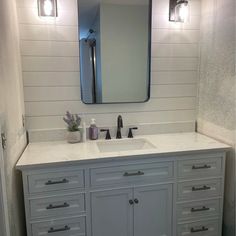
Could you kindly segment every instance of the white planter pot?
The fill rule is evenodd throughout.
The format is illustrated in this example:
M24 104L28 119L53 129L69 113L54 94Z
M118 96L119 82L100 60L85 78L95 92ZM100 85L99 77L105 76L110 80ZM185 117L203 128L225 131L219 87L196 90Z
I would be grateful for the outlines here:
M77 143L81 141L81 135L80 131L76 131L72 132L68 131L67 134L67 139L68 143Z

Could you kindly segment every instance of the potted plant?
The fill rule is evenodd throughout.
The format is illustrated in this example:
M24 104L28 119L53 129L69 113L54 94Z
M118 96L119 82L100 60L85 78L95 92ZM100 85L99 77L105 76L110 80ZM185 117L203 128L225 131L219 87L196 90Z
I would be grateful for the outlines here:
M77 143L81 141L81 135L79 127L81 122L81 118L76 114L74 115L67 111L65 117L63 117L63 119L67 125L68 126L67 129L68 130L67 135L67 139L68 143Z

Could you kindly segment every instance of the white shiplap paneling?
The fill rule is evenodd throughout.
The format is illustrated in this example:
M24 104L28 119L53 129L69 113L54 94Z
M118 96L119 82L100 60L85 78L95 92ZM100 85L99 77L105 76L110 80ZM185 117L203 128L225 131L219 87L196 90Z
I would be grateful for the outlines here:
M70 41L77 42L78 40L78 27L76 26L62 26L47 24L46 26L45 24L41 25L19 24L20 34L21 41L22 40L28 40L37 41L42 40L42 41L46 40L53 41Z
M57 71L58 72L62 71L63 72L70 71L74 72L78 72L79 70L79 58L77 57L44 57L26 56L22 56L22 63L23 71L32 72L36 71L37 72L42 72L40 71L48 72L52 71L53 72Z
M53 25L70 26L74 26L78 25L77 13L77 9L65 10L58 10L58 17L56 18L48 18L38 17L38 11L37 7L35 8L31 8L30 12L29 9L25 7L19 7L18 10L18 16L19 22L20 24L41 25Z
M63 86L61 87L75 86L79 86L80 84L80 79L79 81L80 76L79 72L46 72L42 71L44 72L23 72L24 86L27 87L48 87L52 86L57 87Z
M168 17L170 16L167 14L153 14L152 21L152 27L156 29L175 29L194 30L192 29L198 30L199 28L200 20L200 16L198 15L191 15L190 20L184 23L178 23L178 22L173 24L171 21L170 23Z
M79 101L80 99L80 87L74 86L69 87L63 86L65 87L60 86L62 87L25 87L24 92L25 96L25 100L26 102L29 101Z
M199 55L199 45L197 44L163 44L153 43L152 46L152 56L155 57L196 57L196 59Z
M196 84L171 84L173 85L167 84L169 85L153 85L151 88L151 97L164 98L171 98L176 97L174 98L181 97L195 97L196 95L197 89Z
M116 119L119 114L123 115L124 123L125 125L144 124L166 123L170 123L178 121L179 122L193 121L195 118L195 110L176 110L174 111L157 111L153 112L148 111L128 113L107 113L105 116L104 113L99 114L86 114L86 123L90 123L90 119L96 116L97 123L101 126L111 127L116 125ZM62 119L62 115L56 116L33 116L27 118L27 125L32 129L55 129L61 126L63 122Z
M168 18L168 12L169 0L153 0L152 58L152 77L151 98L147 103L135 104L123 104L85 105L80 100L79 64L77 4L77 0L58 0L59 17L55 19L40 19L37 15L37 0L17 0L21 41L21 48L27 124L28 130L64 128L62 117L66 110L83 115L87 122L94 116L99 126L116 126L116 116L122 113L125 125L139 125L143 131L147 125L152 124L155 130L162 132L193 131L195 119L196 97L196 88L198 73L198 49L199 35L200 1L196 0L191 0L191 12L190 21L184 24L178 23L169 23Z
M78 112L81 114L98 114L102 113L106 114L113 113L128 113L132 112L165 111L188 110L194 110L196 105L196 97L181 97L179 98L168 98L150 99L147 103L143 103L125 104L127 105L119 104L113 104L91 105L86 105L79 101L52 101L30 102L26 102L26 116L48 116L63 115L68 108L72 113Z
M63 57L78 57L79 53L79 43L77 42L65 42L39 41L21 41L21 52L22 56L40 56Z
M152 71L197 71L198 67L198 58L180 58L172 57L170 58L152 58Z
M152 34L152 42L157 43L161 43L165 44L170 43L176 44L175 43L183 44L181 43L198 43L199 41L199 30L191 30L173 29L153 29Z
M157 72L153 71L152 74L151 80L152 84L193 84L197 83L198 73L197 71L159 71Z

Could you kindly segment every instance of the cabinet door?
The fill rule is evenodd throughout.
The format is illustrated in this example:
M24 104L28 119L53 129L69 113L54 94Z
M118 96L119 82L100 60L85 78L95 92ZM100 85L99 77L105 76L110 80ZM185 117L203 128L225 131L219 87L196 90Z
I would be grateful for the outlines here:
M172 184L168 185L151 186L135 188L134 193L134 236L171 236L172 232Z
M91 194L92 208L92 236L133 236L133 206L129 202L133 197L133 193L132 189L120 189L118 190L112 190L95 192Z

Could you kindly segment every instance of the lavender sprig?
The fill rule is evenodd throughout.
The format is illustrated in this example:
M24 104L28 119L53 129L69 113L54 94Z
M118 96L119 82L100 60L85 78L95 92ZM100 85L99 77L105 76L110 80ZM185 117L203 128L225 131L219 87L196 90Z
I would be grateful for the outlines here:
M78 125L79 126L81 122L81 119L78 115L78 114L75 115L76 118L76 122Z
M81 122L81 118L76 114L76 115L71 114L69 111L67 111L65 117L63 117L63 119L68 126L68 130L72 132L77 131L79 131L79 127Z
M66 119L72 121L73 120L73 116L68 110L66 113Z

